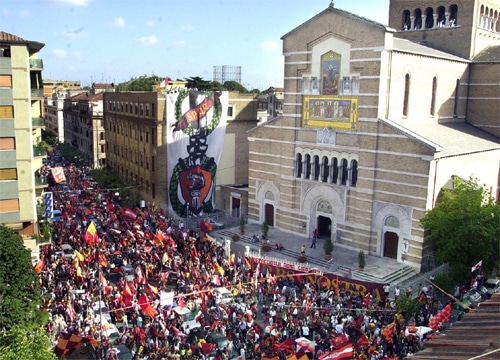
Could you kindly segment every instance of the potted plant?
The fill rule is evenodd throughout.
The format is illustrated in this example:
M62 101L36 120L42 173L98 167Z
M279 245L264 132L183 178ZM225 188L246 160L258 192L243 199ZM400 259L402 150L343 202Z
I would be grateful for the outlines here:
M325 260L331 260L334 246L332 241L331 238L327 238L323 246L325 253Z
M266 243L267 244L263 244L261 247L262 252L267 252L271 251L271 245Z
M268 234L269 228L269 226L267 222L268 221L264 221L262 225L262 233L265 237L266 239Z
M298 256L297 261L301 263L303 263L307 262L307 256L302 254Z
M239 225L240 227L240 233L243 234L244 234L246 221L245 220L245 219L242 214L242 217L241 215Z
M362 271L366 265L365 254L363 250L360 250L358 254L358 259L359 269Z
M234 234L232 237L232 239L235 243L236 242L240 240L240 236L238 234Z

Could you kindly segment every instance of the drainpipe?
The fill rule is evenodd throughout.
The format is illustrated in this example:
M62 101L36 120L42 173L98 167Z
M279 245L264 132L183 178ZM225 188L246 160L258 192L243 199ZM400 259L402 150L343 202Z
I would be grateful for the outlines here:
M436 159L435 160L435 170L433 186L432 201L432 207L434 207L435 203L435 197L436 187L437 177L437 173L439 158L438 158Z

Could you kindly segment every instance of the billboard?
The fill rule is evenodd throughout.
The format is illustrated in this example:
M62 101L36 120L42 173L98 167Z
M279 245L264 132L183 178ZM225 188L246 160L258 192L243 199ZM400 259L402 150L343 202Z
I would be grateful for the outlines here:
M167 140L169 192L169 208L178 215L184 217L210 212L215 208L215 184L217 168L221 157L224 142L228 99L227 92L208 92L180 89L178 93L167 94Z

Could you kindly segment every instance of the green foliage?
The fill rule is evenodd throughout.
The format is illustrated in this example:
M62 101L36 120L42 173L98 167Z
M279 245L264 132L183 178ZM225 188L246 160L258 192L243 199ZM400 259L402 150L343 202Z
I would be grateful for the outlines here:
M81 152L76 148L66 143L62 143L58 145L58 149L60 152L63 158L70 162L74 163L79 166L88 165L89 161L86 159L86 155Z
M42 360L55 360L57 358L52 349L52 345L49 337L45 332L26 328L18 326L14 326L4 336L0 336L0 360L17 360L21 359Z
M146 75L137 78L132 78L127 82L118 84L116 87L116 92L127 91L139 91L150 92L154 91L157 84L163 81L166 78L155 75L148 76Z
M332 240L329 238L327 238L324 243L323 247L326 255L331 255L333 251L334 247Z
M267 238L267 235L269 230L269 226L267 222L268 221L264 221L262 224L262 232Z
M189 88L195 88L199 90L200 91L205 91L212 90L212 82L210 81L205 80L198 76L194 76L196 77L185 78L184 81L186 81L186 87Z
M358 264L360 268L364 268L366 266L366 262L365 255L364 251L360 250L358 254Z
M417 313L420 309L422 305L423 304L418 301L419 300L410 296L405 295L401 295L397 298L396 303L396 310L401 313L407 318L412 315Z
M487 273L494 268L498 268L500 241L500 205L489 194L487 189L479 185L477 179L464 180L457 177L454 180L454 189L450 191L443 189L440 200L432 210L428 211L426 215L421 221L422 226L431 232L425 241L437 250L437 256L440 261L450 264L451 268L450 276L456 281L461 281L470 275L470 267L483 259L483 268Z
M21 237L7 227L0 226L0 320L5 328L9 329L16 325L26 327L42 325L43 318L38 313L42 303L40 295L39 283L32 264L29 250L24 247Z
M241 93L248 93L249 91L242 85L238 82L236 81L227 81L224 83L224 87L229 91L237 91Z
M440 288L444 290L449 293L453 293L454 287L455 285L450 278L448 274L444 273L439 273L435 275L435 279L433 281L434 285L435 284Z

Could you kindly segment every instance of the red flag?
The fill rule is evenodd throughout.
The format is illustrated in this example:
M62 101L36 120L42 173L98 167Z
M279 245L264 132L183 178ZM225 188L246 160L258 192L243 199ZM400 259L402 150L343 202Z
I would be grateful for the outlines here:
M350 343L350 341L345 334L340 334L342 335L337 336L333 339L330 342L334 349L338 349Z
M393 322L385 327L382 331L387 341L392 341L392 337L396 329L396 323L394 320Z
M366 334L362 334L358 340L356 344L356 349L359 349L367 347L370 345L368 338L367 339Z
M35 266L34 269L36 273L36 274L40 274L42 272L45 265L45 261L43 256L42 256Z
M197 259L198 257L198 253L195 245L193 244L191 247L191 256L194 258L192 259Z
M133 295L128 283L126 283L122 292L122 297L123 303L127 306L131 306L132 304Z
M145 286L146 293L148 293L150 295L157 295L159 293L159 289L158 288L154 286L149 284L150 283L146 283L146 288Z
M352 344L348 344L341 348L333 351L322 354L319 358L319 360L329 360L348 359L352 359L353 354L354 350Z
M142 269L140 265L138 265L135 270L135 278L138 284L144 284L145 282L145 277L142 271Z
M172 328L174 332L175 336L182 337L188 337L188 335L187 335L174 326Z
M74 334L70 334L65 332L61 332L56 346L54 349L54 353L55 353L57 357L62 358L71 354L75 350L77 349L83 344L90 341L90 339Z
M104 276L102 272L99 273L100 284L102 287L103 293L104 295L108 295L109 294L111 289L110 288L108 282Z
M64 173L64 169L61 167L55 167L51 169L51 171L53 178L54 182L59 183L67 181Z
M482 260L480 261L475 265L471 268L471 272L473 272L479 270L482 266Z
M125 208L124 215L125 216L133 220L136 220L137 216L136 212L129 208Z
M439 313L437 313L429 322L429 326L432 330L433 332L437 331L440 323L449 322L451 316L452 306L450 301Z

